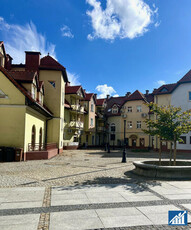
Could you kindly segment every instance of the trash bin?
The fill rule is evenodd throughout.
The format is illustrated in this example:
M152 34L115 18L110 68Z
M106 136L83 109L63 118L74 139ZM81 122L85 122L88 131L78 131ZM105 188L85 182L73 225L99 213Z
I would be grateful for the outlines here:
M16 149L15 150L15 161L22 161L23 153L23 149L22 148L18 148Z
M15 149L11 147L6 147L4 148L5 156L5 161L8 162L13 162L15 159Z

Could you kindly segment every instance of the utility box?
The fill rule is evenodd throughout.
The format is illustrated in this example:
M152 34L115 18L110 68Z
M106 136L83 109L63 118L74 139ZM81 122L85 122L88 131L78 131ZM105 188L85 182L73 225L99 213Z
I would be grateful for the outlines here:
M15 150L15 161L22 161L23 155L23 149L22 148L18 148L16 149Z

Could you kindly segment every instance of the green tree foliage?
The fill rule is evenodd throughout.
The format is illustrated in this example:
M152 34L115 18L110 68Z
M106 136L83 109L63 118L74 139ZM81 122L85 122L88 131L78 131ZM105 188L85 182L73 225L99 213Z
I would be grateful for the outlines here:
M161 162L161 141L164 140L170 142L170 146L172 147L172 142L174 145L174 165L176 165L176 143L177 141L182 142L181 135L187 133L191 130L191 123L190 118L191 114L190 111L185 111L183 112L180 107L168 106L158 106L157 104L151 103L147 105L150 109L150 113L154 113L154 119L146 119L145 122L147 126L147 129L142 131L150 135L159 137L160 141L160 151L159 162Z

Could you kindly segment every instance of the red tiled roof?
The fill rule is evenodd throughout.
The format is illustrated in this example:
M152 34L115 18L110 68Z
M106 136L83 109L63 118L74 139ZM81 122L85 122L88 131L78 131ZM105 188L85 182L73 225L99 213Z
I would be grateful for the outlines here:
M43 68L55 69L60 70L65 70L65 67L63 66L53 58L52 57L48 55L48 56L43 57L40 61L40 67Z
M178 82L179 83L184 83L191 82L191 70L183 76Z
M39 68L41 69L50 70L58 70L63 72L64 81L67 82L68 82L68 79L65 67L63 66L57 61L53 58L50 56L48 55L44 57L40 60L40 64Z
M65 94L76 94L81 87L80 85L78 86L66 86L65 89Z
M24 82L32 82L33 80L37 74L37 72L29 71L8 71L11 76L17 81Z
M98 106L102 106L103 104L106 100L107 99L97 99L96 102L97 107Z
M92 93L86 93L85 96L85 101L90 101L92 97L94 94Z
M17 82L9 73L6 69L1 66L0 67L0 71L9 79L22 94L28 98L31 103L38 107L38 109L40 109L44 111L44 112L50 116L52 116L53 115L51 111L45 106L43 106L31 97L29 93L18 83Z
M169 84L163 85L157 89L156 88L153 92L154 95L163 94L169 94L173 92L173 90L179 85L176 83L172 84ZM164 89L167 89L165 91L161 91Z
M130 94L127 98L128 102L130 100L145 100L145 99L144 95L139 91L137 89L134 93Z

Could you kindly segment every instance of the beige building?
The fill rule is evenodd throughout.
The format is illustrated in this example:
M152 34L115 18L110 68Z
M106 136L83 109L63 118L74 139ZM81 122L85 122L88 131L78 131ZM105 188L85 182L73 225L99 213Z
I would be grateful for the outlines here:
M137 90L132 94L128 92L125 97L112 97L107 100L107 110L106 114L108 118L107 120L108 124L108 138L110 145L119 146L124 145L124 136L125 138L125 142L128 147L133 148L144 148L153 147L153 138L143 132L142 129L145 129L146 127L144 122L145 118L152 116L149 112L149 108L145 105L153 100L153 95L148 93L148 90L145 95ZM125 136L123 135L125 130Z

